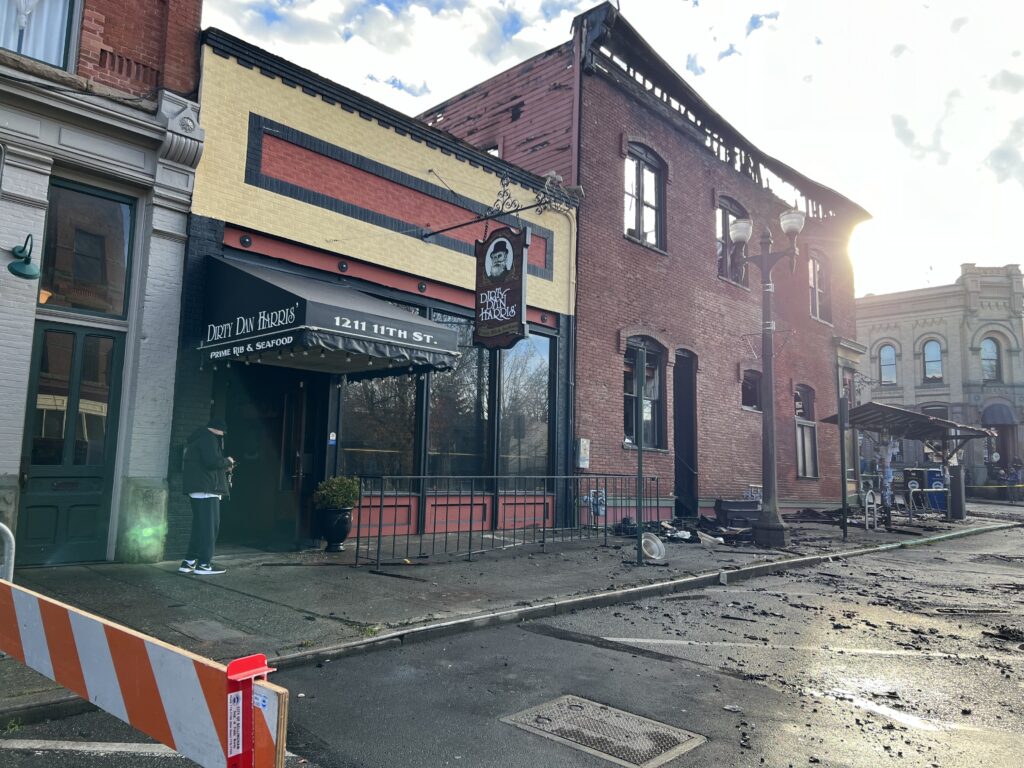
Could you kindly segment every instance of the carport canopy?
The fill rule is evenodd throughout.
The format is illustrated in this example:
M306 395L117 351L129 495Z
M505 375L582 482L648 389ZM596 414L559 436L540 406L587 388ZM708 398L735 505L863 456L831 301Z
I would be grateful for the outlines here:
M942 445L943 455L947 457L958 450L969 440L996 436L992 430L965 425L891 405L875 402L869 402L850 409L846 426L860 430L888 434L896 438L902 438ZM824 423L838 424L838 413L820 420Z

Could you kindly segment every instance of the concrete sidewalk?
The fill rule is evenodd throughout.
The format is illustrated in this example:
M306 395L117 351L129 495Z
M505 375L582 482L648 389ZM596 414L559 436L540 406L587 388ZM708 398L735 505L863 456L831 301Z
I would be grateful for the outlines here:
M634 599L629 589L659 584L672 591L717 581L727 572L764 565L784 563L808 556L835 556L869 547L917 541L951 532L968 532L999 524L987 514L1024 524L1024 507L1019 518L1005 508L971 504L974 519L952 525L932 516L921 520L916 534L852 529L845 543L837 527L818 523L793 523L790 547L783 551L738 547L667 543L667 565L636 567L634 540L612 537L607 548L598 541L523 546L488 553L467 561L465 556L387 566L378 571L369 565L353 567L337 556L317 551L282 553L230 550L217 557L228 573L206 577L179 575L177 561L150 565L99 564L17 570L15 583L221 662L259 651L287 663L349 652L384 641L402 642L403 635L464 631L494 621L514 621L541 610L568 610L591 603ZM12 659L0 657L0 729L13 720L27 721L80 709L84 702Z

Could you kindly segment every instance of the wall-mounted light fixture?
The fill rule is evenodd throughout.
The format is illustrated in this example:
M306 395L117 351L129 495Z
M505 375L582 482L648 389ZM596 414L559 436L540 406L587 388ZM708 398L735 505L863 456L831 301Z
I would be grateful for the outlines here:
M15 246L11 251L16 260L8 265L8 271L19 278L26 279L36 279L40 277L40 271L37 265L33 264L31 258L33 247L33 238L32 234L28 234L23 245Z

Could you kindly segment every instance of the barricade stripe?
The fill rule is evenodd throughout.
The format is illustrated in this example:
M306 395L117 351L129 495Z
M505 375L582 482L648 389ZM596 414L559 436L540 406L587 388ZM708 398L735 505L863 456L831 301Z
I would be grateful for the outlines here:
M159 691L150 665L145 642L140 636L131 635L110 626L104 626L105 631L121 693L128 715L130 725L173 749L177 749L173 736L162 706Z
M8 583L0 581L0 650L24 664L25 662L24 653L13 598L13 591Z
M129 719L117 679L103 624L92 617L70 611L70 621L78 652L83 675L89 695L89 701L126 723Z
M199 684L204 694L208 711L217 734L223 755L226 760L227 752L227 722L226 703L227 689L225 671L214 669L197 661L193 662Z
M41 617L38 598L20 591L14 591L14 604L22 639L22 645L25 658L24 663L31 668L54 681L54 674Z
M79 660L79 656L70 622L69 612L64 608L45 601L39 601L40 611L49 649L49 653L56 682L87 700L89 699L88 691Z
M208 712L204 691L197 677L193 660L177 651L153 642L147 642L146 647L160 693L164 711L171 729L178 753L208 768L215 768L226 765L223 759L217 760L222 754L218 733Z

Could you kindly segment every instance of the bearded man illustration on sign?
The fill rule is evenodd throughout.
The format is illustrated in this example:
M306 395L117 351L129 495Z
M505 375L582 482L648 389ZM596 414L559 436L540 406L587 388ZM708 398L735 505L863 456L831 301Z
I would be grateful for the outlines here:
M509 271L512 267L512 255L513 253L511 244L506 238L498 238L491 245L486 255L484 268L487 276L492 279L499 279Z

